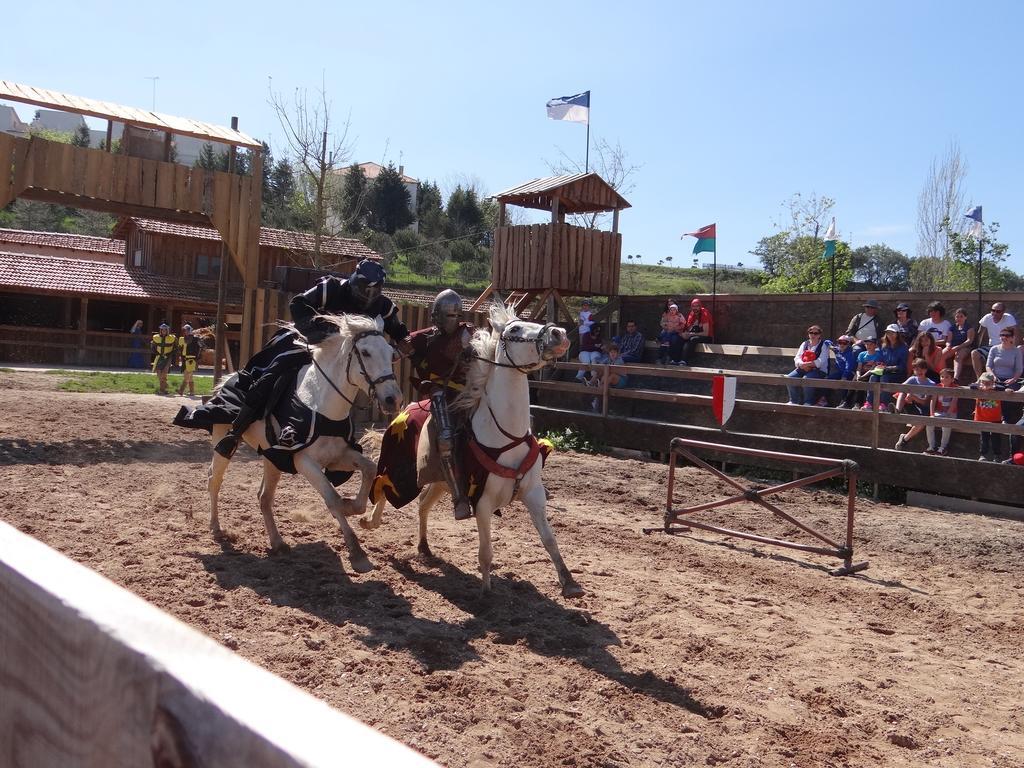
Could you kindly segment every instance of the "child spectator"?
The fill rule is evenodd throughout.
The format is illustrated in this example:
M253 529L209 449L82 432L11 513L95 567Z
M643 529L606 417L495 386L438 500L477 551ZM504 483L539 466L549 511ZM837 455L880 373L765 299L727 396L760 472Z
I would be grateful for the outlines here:
M932 417L957 419L957 396L950 394L936 394L931 400L930 412ZM923 453L928 454L936 454L940 456L946 456L952 431L952 427L941 427L941 443L936 445L935 427L928 425L926 429L928 447ZM939 389L956 389L957 385L952 369L944 368L940 373Z
M958 308L955 312L953 325L951 331L951 337L943 349L944 364L948 365L951 358L955 381L959 381L964 365L970 358L976 335L975 329L968 325L966 309Z
M1002 423L1002 412L1000 400L980 398L976 400L974 419L976 422L991 423ZM980 450L979 461L994 461L1001 452L1002 434L983 431L980 435ZM986 372L979 377L977 384L982 393L992 393L995 389L995 377L992 373Z
M867 381L875 369L881 365L881 353L877 345L877 340L873 337L868 337L861 340L866 348L857 355L857 381ZM855 405L863 404L864 410L868 410L872 407L865 399L867 392L857 391L853 395Z
M829 367L828 379L851 381L857 374L857 357L852 345L853 338L845 334L840 336L833 347L834 357L834 364ZM839 390L837 394L838 400L837 408L850 408L853 404L855 392L851 390Z
M659 343L659 364L674 364L678 359L681 347L681 341L680 334L683 330L684 316L680 314L677 304L670 302L662 315L660 324L661 332L658 337Z
M794 358L795 369L786 375L791 378L825 378L828 370L828 348L822 338L822 332L820 326L813 325L807 329L808 339L801 343ZM795 405L799 404L814 405L818 398L818 389L811 387L803 387L802 394L799 387L789 386L789 404Z
M901 302L895 307L894 314L896 318L896 323L900 328L900 332L903 337L904 343L908 345L912 344L918 333L918 324L912 317L912 312L910 307L906 302Z
M594 323L593 319L593 313L591 310L591 305L589 300L584 299L581 303L581 310L579 316L579 320L578 329L580 337L582 343L584 335L590 334L592 327Z
M908 356L911 363L908 367L908 373L912 373L913 364L919 359L923 359L927 367L927 377L934 383L939 382L939 372L944 366L943 351L938 345L934 336L926 331L922 331L913 341Z
M927 332L934 336L936 342L941 346L945 345L951 338L952 325L949 321L945 319L945 308L939 301L933 301L928 305L927 310L929 314L929 318L922 321L917 329L919 333Z
M900 392L896 401L896 412L920 416L929 415L930 411L929 405L932 398L928 396L905 392ZM927 377L928 365L924 359L918 358L912 362L913 375L906 379L903 383L907 385L926 386L934 386L934 382ZM910 431L900 435L895 445L896 450L906 449L907 443L924 430L924 425L907 425Z
M597 360L596 364L620 365L624 363L620 355L621 350L618 344L613 342L608 345L607 353ZM608 371L608 384L610 388L625 388L628 384L628 375L614 371ZM601 369L595 369L589 381L587 386L602 387ZM594 411L599 410L599 398L594 396L591 406Z

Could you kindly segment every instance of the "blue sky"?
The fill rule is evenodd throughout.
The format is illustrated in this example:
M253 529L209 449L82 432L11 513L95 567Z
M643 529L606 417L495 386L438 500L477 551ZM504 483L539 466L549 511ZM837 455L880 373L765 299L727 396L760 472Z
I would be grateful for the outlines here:
M244 131L275 143L281 132L267 103L268 77L282 91L327 83L337 118L350 113L356 160L401 160L410 176L447 183L473 176L490 192L545 174L560 149L583 156L585 126L546 119L547 98L592 90L592 136L620 142L639 169L621 224L625 253L642 253L646 264L668 256L688 265L692 239L680 241L679 234L717 221L719 261L753 263L749 252L781 213L780 204L796 192L832 196L840 234L856 246L877 242L915 253L917 199L932 161L955 139L968 163L967 197L1002 225L1000 238L1011 245L1011 268L1024 272L1024 208L1021 116L1020 51L1024 4L1015 2L825 2L445 3L220 3L130 4L130 12L59 0L40 6L24 2L7 9L0 78L130 105L151 105L151 76L158 76L157 110L227 124L234 113Z

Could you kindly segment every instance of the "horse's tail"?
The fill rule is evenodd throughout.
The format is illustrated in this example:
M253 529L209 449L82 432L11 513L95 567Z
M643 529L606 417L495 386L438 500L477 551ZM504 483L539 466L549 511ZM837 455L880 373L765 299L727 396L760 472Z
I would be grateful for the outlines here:
M363 449L365 455L373 461L377 461L379 457L383 440L384 430L380 429L368 428L358 442Z

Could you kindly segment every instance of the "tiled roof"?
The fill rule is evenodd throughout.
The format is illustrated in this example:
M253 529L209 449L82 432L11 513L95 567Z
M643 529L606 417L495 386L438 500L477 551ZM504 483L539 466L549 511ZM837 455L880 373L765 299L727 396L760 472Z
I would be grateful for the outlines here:
M126 268L123 264L76 259L0 252L0 290L7 288L33 289L39 292L102 297L112 299L142 299L189 303L216 304L217 283L200 283L195 281L156 275L136 269ZM228 305L241 306L240 290L228 288Z
M124 256L125 252L125 241L116 239L73 234L17 230L0 228L0 249L3 243L12 243L73 250L97 253L104 253Z
M371 161L357 164L362 170L367 180L372 181L377 178L384 167L378 163ZM348 165L332 171L335 175L344 176L349 172L352 166ZM401 173L401 178L404 183L417 184L418 180Z
M131 221L140 231L196 239L221 241L220 234L213 228L185 225L147 219L132 219L124 221L118 228L118 233L122 233ZM298 252L311 252L314 244L313 234L263 227L260 231L260 245L285 249ZM321 252L328 255L360 260L365 258L380 262L382 256L357 239L330 237L324 237L321 242Z
M436 296L435 292L423 291L408 289L385 287L384 293L396 303L403 303L427 306L432 306ZM476 299L476 295L462 296L462 306L464 311L468 311Z

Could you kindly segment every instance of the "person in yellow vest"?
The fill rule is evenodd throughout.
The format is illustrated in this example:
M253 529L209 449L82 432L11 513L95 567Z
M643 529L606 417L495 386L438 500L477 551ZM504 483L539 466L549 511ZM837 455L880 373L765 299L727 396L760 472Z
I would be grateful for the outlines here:
M201 339L193 333L192 327L187 324L182 327L182 334L178 339L178 355L183 376L182 382L178 390L178 396L183 395L187 384L190 396L195 396L195 388L193 378L203 346Z
M158 394L169 395L168 388L167 375L175 357L177 348L177 339L175 335L170 333L170 329L168 323L161 323L158 333L152 336L151 347L151 352L153 356L152 369L157 375L159 388Z

